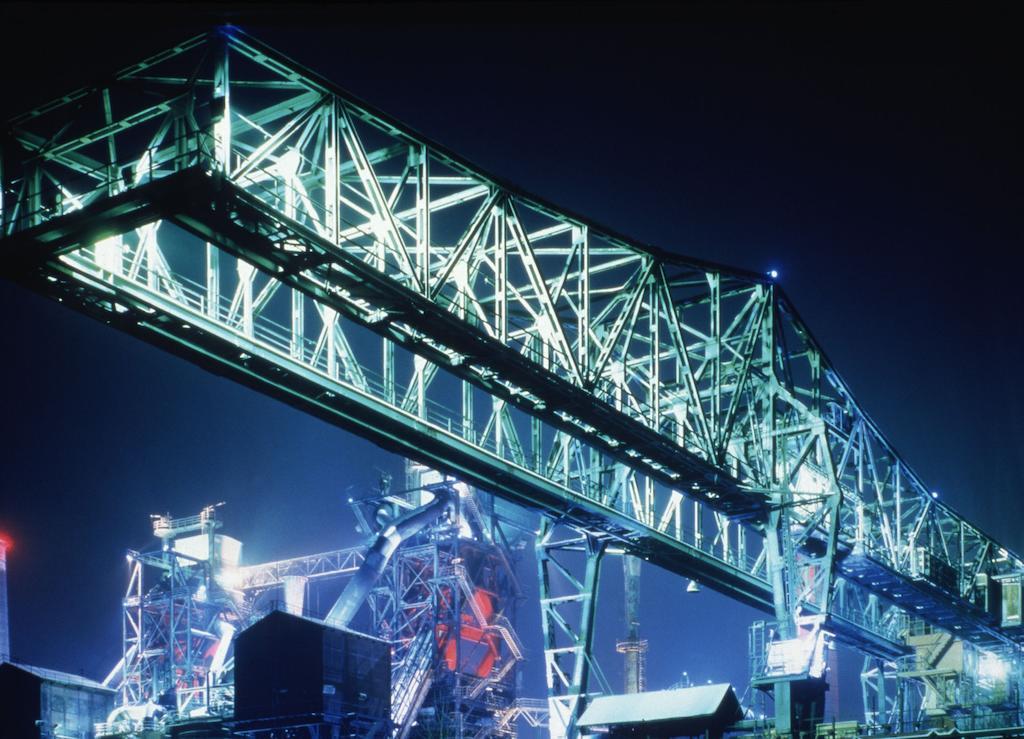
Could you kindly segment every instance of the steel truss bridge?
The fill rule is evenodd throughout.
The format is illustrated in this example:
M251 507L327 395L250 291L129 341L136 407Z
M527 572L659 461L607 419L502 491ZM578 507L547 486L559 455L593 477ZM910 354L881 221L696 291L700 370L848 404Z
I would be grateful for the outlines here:
M1021 631L1004 627L975 601L976 576L1003 577L1024 570L1023 560L938 500L867 416L778 285L760 275L684 257L643 245L504 183L234 28L197 37L10 120L2 142L2 269L8 277L95 318L403 454L545 514L538 541L551 717L570 734L588 691L595 589L602 554L614 546L770 613L784 639L798 636L797 619L813 615L836 638L883 662L907 654L906 624L918 620L990 649L1019 649ZM786 684L778 684L775 705L784 702Z

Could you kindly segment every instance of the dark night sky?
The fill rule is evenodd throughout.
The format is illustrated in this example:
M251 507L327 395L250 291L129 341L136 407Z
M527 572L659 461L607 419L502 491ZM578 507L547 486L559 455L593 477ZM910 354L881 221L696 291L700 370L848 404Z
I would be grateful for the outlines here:
M1021 61L1007 6L901 5L897 13L872 4L692 5L679 15L666 7L462 5L300 6L203 9L199 6L4 6L2 20L3 118L226 19L501 177L621 231L669 250L761 271L776 267L782 284L863 405L909 462L943 498L1017 552L1024 549L1024 428L1021 267ZM118 658L125 549L149 544L149 513L191 514L210 501L226 500L227 532L244 540L249 562L355 543L344 489L366 490L380 469L398 470L398 459L362 441L3 282L0 297L7 395L0 431L0 527L16 539L10 558L13 652L23 660L100 676ZM653 642L648 683L665 688L681 674L745 683L746 627L753 613L706 592L687 597L680 579L652 570L644 583L643 629ZM598 635L608 643L619 633L619 569L613 561ZM539 695L542 672L536 606L528 603L529 689ZM607 670L617 684L618 662L609 655Z

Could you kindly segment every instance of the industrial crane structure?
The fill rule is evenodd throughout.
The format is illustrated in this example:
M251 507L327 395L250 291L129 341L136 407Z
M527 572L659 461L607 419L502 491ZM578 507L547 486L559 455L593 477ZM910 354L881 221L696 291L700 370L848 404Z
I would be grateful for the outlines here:
M868 416L772 277L689 258L644 245L505 183L235 28L201 35L10 120L3 142L0 228L4 275L86 314L498 496L544 514L537 541L551 735L570 736L596 684L592 655L596 586L604 554L615 547L764 611L770 619L756 640L754 683L772 694L776 735L813 735L824 687L821 651L833 639L864 653L869 732L897 731L908 721L976 728L1021 722L1021 558L939 500Z

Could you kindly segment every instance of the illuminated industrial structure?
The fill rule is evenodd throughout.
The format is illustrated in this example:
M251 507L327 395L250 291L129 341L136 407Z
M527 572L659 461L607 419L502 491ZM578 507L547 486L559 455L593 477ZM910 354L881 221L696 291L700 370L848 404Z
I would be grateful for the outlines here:
M112 736L138 731L147 720L155 725L163 713L186 716L229 711L232 700L230 685L232 639L244 618L224 576L236 570L241 556L241 542L216 532L221 526L211 505L195 516L176 518L162 515L152 517L154 535L161 545L158 551L128 552L129 580L123 603L123 657L104 682L117 687L120 695L119 709L100 731Z
M157 737L169 727L203 717L233 718L235 701L234 637L274 609L315 618L330 626L346 626L368 601L368 631L392 645L392 720L399 738L439 734L463 737L514 736L517 718L524 717L536 727L544 722L547 710L516 696L516 670L524 651L512 623L518 592L513 557L526 546L523 514L418 465L411 465L406 488L393 492L388 481L377 494L351 501L362 532L384 541L403 512L420 510L450 485L456 493L450 516L443 515L441 507L383 561L378 571L365 568L374 547L356 547L252 565L241 564L242 542L222 534L214 505L190 517L152 516L156 549L128 552L128 587L123 603L123 656L103 684L118 691L117 708L96 729L98 737ZM363 573L370 572L365 587L346 588L323 613L310 605L311 589Z
M593 624L601 562L612 546L767 612L771 620L754 639L754 682L774 696L772 729L779 735L813 735L825 679L821 652L834 640L865 653L866 733L955 724L964 730L1021 722L1021 558L938 500L862 409L773 277L657 251L507 185L242 33L226 29L199 36L116 74L104 86L77 91L12 119L3 154L2 215L3 272L36 291L466 482L543 514L537 540L551 736L571 736L592 692L611 692L593 668ZM399 626L410 665L427 639L410 635L407 597L393 582L394 606L373 595L379 625ZM430 570L432 598L465 595L454 553ZM489 612L475 594L467 597L473 621L447 610L448 621L473 627L490 650ZM448 639L442 618L431 639Z
M404 687L393 692L392 719L404 729L397 736L448 736L459 737L514 736L516 715L523 706L517 705L516 670L525 653L513 624L519 590L513 557L526 545L514 511L505 511L514 518L503 517L492 499L482 499L463 484L456 483L456 514L447 526L413 537L398 550L392 563L371 595L372 632L391 640L398 668L393 678ZM404 493L387 490L362 502L362 526L383 528L403 509L414 509L422 504L424 492L443 482L438 473L411 464Z

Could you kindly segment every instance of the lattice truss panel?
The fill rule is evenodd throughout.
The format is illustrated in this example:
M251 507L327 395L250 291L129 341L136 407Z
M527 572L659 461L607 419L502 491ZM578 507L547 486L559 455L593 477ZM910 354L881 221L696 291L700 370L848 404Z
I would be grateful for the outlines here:
M231 598L216 585L206 563L184 558L181 554L129 552L129 583L123 603L123 657L106 681L119 691L119 705L138 706L173 699L173 711L182 716L198 713L217 713L230 708L233 700L233 686L228 679L233 668L233 656L230 651L231 638L242 622L242 617Z
M778 287L757 276L655 251L509 187L237 31L201 36L121 72L104 86L81 90L14 119L4 147L3 229L8 272L77 308L486 489L549 512L629 550L778 615L832 612L832 629L852 644L887 655L898 638L896 608L909 593L925 599L907 608L928 619L937 589L921 577L919 551L953 569L942 618L978 638L1008 638L968 601L976 574L1020 571L1022 561L934 498L862 410Z
M550 736L555 739L574 735L576 719L589 691L596 689L605 693L614 693L592 653L597 599L597 588L604 549L600 539L559 525L544 517L537 535L536 548L539 575L541 616L545 653L545 675L548 691L548 719Z

